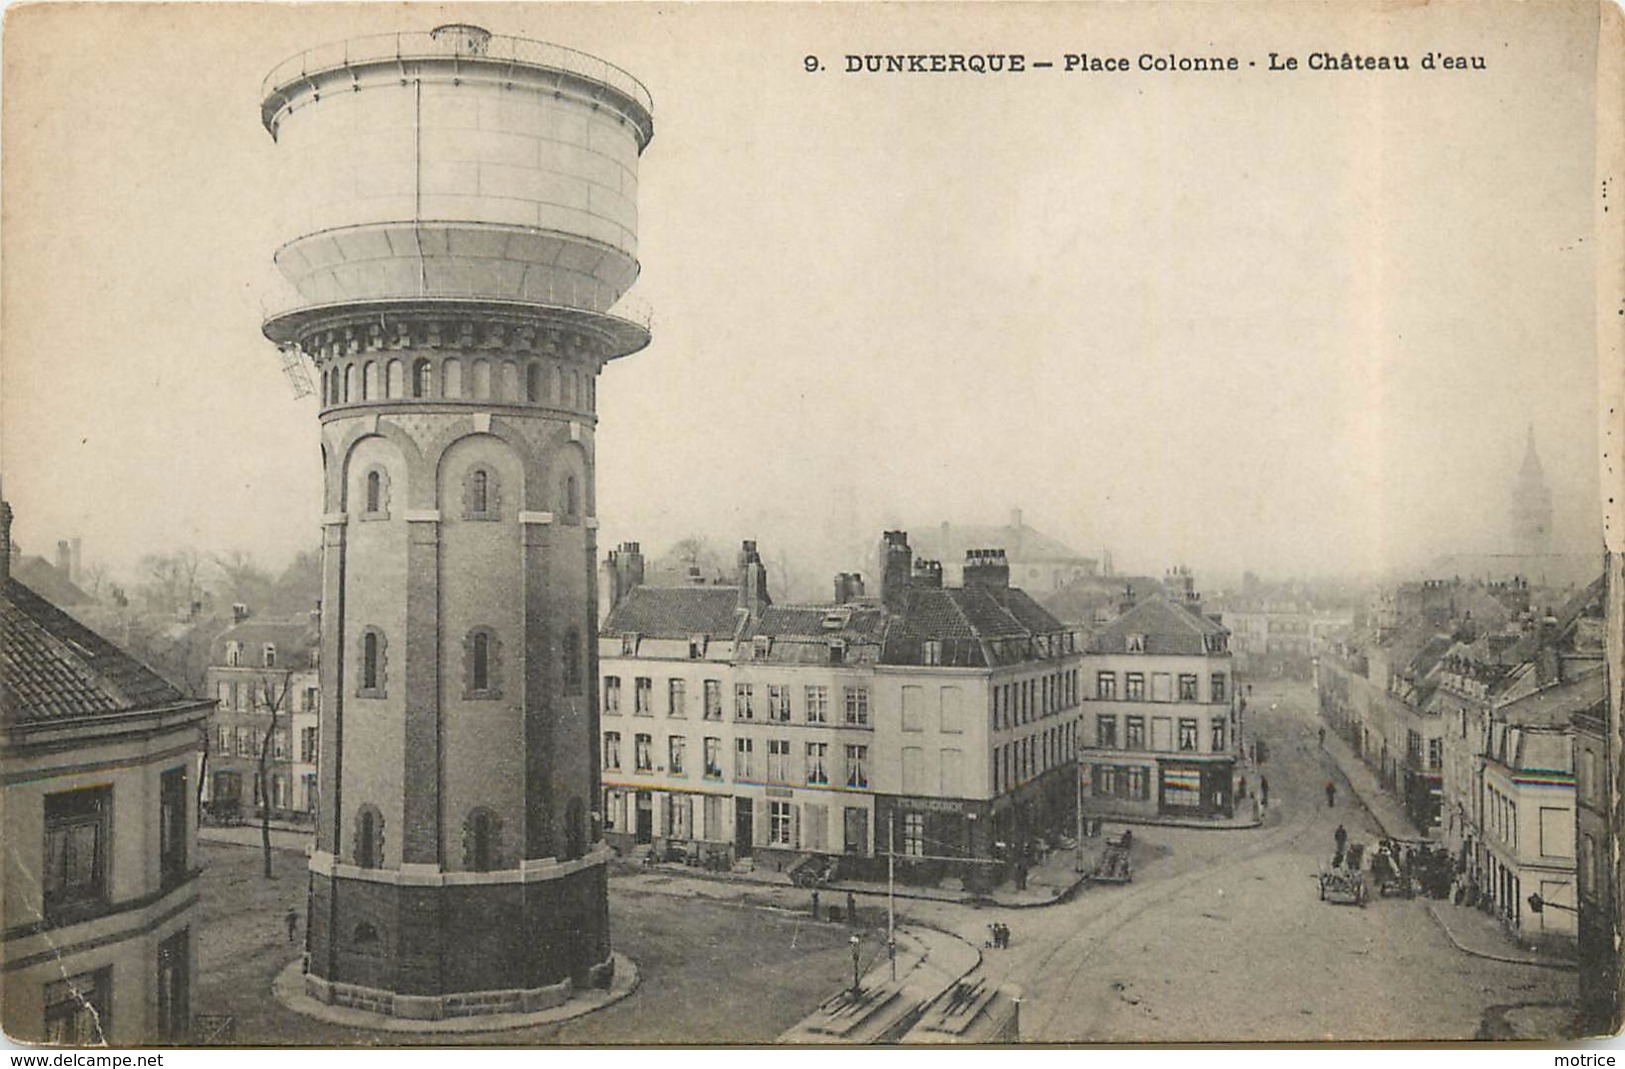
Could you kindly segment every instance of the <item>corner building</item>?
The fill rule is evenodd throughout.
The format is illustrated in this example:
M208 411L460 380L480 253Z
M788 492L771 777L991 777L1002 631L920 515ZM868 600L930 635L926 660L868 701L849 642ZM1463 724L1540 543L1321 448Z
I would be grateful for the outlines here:
M648 344L647 321L617 303L636 276L636 166L652 135L651 100L637 80L604 61L559 47L458 25L319 48L284 62L266 79L262 119L289 159L289 202L304 219L275 258L293 293L265 323L266 336L313 359L320 371L325 489L318 832L311 865L307 991L320 1000L413 1019L532 1010L564 1002L575 988L607 984L612 973L604 848L593 814L598 778L594 476L595 381L605 362Z

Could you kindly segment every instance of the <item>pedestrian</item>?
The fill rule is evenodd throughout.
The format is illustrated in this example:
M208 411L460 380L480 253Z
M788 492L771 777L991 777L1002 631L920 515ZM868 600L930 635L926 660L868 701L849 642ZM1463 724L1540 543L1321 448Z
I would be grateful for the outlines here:
M1333 781L1328 780L1325 786L1325 792L1328 808L1334 807L1335 803L1336 788Z
M812 919L817 922L820 918L820 896L818 890L813 890L811 894L811 909Z
M285 915L285 922L287 930L288 940L291 944L295 941L298 927L299 917L297 910L290 906Z
M1237 795L1237 799L1245 799L1247 795L1248 784L1247 779L1244 775L1240 777Z
M1325 737L1325 728L1321 726L1318 730L1318 739L1320 747L1324 749Z
M1267 777L1261 777L1260 782L1260 793L1262 806L1267 809L1269 800L1269 785Z
M1339 824L1334 832L1334 840L1337 853L1340 857L1344 852L1348 836L1346 830L1343 825Z
M856 924L857 922L855 897L853 893L849 891L846 896L847 919L850 924Z

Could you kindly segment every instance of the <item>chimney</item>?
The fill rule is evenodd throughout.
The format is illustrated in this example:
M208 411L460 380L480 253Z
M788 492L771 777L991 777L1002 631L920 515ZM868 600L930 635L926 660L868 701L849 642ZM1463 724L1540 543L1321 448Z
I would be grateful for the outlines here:
M967 550L962 572L962 587L967 587L1009 588L1010 571L1005 550L998 548Z
M82 542L81 538L76 537L71 540L71 559L69 580L76 585L80 585L82 578Z
M912 551L908 544L907 533L902 531L885 531L879 549L878 570L881 577L880 595L884 606L895 609L900 607L912 575Z
M234 603L232 607L232 612L234 625L242 623L249 618L250 614L248 606L242 603Z
M834 602L838 605L846 604L864 596L864 586L860 573L843 573L835 574L834 581Z
M772 603L768 590L766 572L759 555L756 542L752 540L744 540L737 558L740 607L755 615Z
M66 540L58 540L56 554L56 568L64 578L71 578L71 554L70 543Z
M8 502L0 498L0 585L9 582L13 555L12 536L12 526L13 512Z
M702 586L706 585L702 572L698 565L690 565L688 569L687 578L687 582L693 586Z
M618 549L609 551L606 562L609 607L616 605L634 588L644 582L645 569L640 544L635 542L623 542Z
M1535 662L1537 685L1544 686L1561 681L1561 663L1557 649L1557 640L1558 620L1549 608L1537 623L1537 638Z
M942 567L939 561L922 559L913 562L910 586L937 589L942 588Z
M1136 596L1133 588L1131 584L1125 584L1124 590L1118 605L1118 611L1119 615L1125 614L1134 608L1136 601Z

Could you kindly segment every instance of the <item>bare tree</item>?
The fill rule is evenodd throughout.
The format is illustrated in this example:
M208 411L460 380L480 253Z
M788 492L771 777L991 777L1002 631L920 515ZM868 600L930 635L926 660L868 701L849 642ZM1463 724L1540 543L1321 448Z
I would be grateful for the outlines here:
M141 568L146 578L141 587L142 596L151 610L164 615L172 615L178 610L188 609L200 596L201 590L199 575L203 562L201 554L193 548L182 548L166 554L151 554L142 558Z
M245 604L262 611L271 599L274 582L269 572L259 566L251 554L240 550L234 550L227 554L217 554L212 557L212 562L220 571L221 583L216 592L225 595L225 600L233 604Z
M260 676L270 717L259 748L257 771L263 858L263 878L273 879L270 831L270 815L272 804L268 768L282 705L286 702L291 691L293 674L291 670L280 673L265 673ZM280 689L276 686L280 677Z

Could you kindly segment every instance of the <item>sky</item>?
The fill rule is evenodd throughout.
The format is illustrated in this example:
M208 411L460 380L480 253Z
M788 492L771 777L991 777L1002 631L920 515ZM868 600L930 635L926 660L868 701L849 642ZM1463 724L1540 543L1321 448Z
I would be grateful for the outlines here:
M1510 489L1532 425L1556 503L1560 549L1600 547L1592 221L1595 10L1587 5L1121 5L118 5L11 10L5 28L0 275L0 475L26 552L81 536L86 560L128 575L141 555L188 545L216 553L243 549L274 569L319 541L320 465L315 398L295 399L259 326L274 280L271 252L289 237L276 146L259 122L260 79L286 55L349 36L466 21L591 52L632 71L654 94L656 135L640 162L640 298L654 308L654 343L603 372L597 437L600 549L630 538L654 550L690 534L867 573L882 528L1001 522L1017 507L1030 525L1126 571L1330 575L1416 567L1444 553L1506 550ZM1020 53L1058 68L998 76L844 74L847 53ZM1066 73L1064 53L1237 55L1238 73ZM1410 72L1267 71L1268 57L1321 51L1409 55ZM1419 70L1426 51L1485 57L1484 71Z

